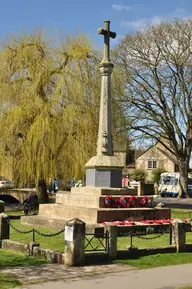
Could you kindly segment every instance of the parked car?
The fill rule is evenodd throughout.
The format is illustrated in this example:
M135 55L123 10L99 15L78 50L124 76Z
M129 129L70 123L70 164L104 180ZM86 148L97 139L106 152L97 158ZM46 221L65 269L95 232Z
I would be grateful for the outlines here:
M158 194L162 196L163 197L177 197L179 193L180 185L179 186L180 173L176 172L172 173L161 173L160 178L160 180L158 190ZM192 195L192 178L191 174L188 174L188 193L191 197Z
M0 189L2 189L13 188L14 186L13 182L3 177L0 177Z

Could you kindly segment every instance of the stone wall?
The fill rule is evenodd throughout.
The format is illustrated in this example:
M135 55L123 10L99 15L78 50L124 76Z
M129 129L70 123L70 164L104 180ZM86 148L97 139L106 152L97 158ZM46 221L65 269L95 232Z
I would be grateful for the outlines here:
M44 259L51 263L55 263L64 264L64 253L63 253L49 249L40 248L38 244L30 243L22 243L10 240L2 240L2 247L3 249L12 250L17 252L21 252L30 256L33 256L39 258Z
M22 203L27 197L29 193L29 191L32 189L4 189L6 190L1 190L0 193L0 195L9 195L13 197L18 200L18 201Z

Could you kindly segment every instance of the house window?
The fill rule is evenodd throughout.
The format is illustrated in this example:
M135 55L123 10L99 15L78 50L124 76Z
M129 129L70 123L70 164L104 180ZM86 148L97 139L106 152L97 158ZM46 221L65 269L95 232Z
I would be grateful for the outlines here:
M153 169L157 168L157 161L153 160L149 160L151 161L148 161L148 169Z

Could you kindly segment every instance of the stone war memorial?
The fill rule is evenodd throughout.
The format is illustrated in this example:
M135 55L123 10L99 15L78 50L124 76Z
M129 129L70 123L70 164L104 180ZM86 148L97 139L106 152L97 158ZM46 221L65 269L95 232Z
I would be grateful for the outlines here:
M69 193L59 191L56 195L56 203L52 204L41 204L39 208L39 215L35 216L28 216L22 217L21 222L26 223L56 227L62 228L68 220L75 218L79 219L86 223L86 230L91 230L103 223L118 221L134 221L151 220L166 219L170 218L170 209L162 208L153 208L152 203L153 196L148 198L148 205L141 204L140 200L143 196L134 197L135 190L128 188L122 188L122 171L123 167L118 158L113 155L112 126L111 103L111 76L114 66L110 59L110 38L116 38L116 33L110 31L110 21L104 21L104 29L98 29L98 33L104 36L104 51L103 58L99 66L101 77L101 85L100 108L97 148L97 155L92 157L85 165L86 173L86 187L72 187Z

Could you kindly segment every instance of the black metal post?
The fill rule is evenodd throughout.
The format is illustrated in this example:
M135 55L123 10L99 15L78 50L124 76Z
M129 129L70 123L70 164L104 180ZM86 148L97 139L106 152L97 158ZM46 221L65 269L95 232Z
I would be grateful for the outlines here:
M169 232L169 244L172 245L172 227L170 223Z
M132 248L133 242L132 238L133 238L132 234L131 232L130 239L130 245Z
M35 242L35 229L33 227L33 242Z
M108 252L109 250L109 233L108 228L105 233L106 243L105 241L106 246L105 247L105 251Z

